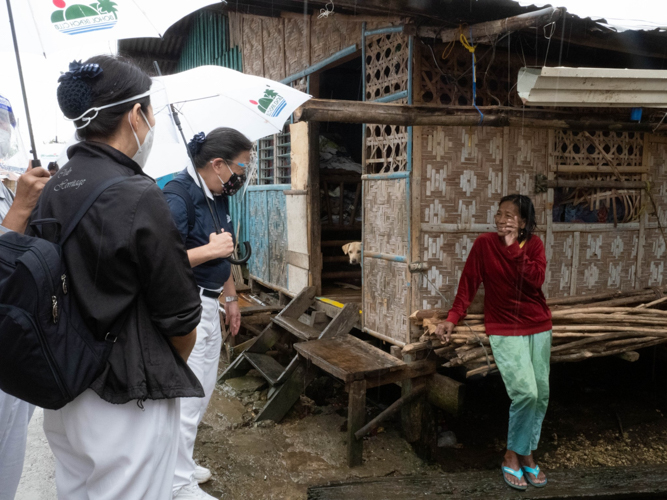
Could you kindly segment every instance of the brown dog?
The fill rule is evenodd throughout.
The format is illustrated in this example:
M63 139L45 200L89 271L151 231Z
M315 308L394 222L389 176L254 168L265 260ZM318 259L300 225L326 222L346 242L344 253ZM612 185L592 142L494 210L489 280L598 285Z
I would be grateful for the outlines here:
M350 242L350 243L343 245L342 249L345 254L349 256L350 264L361 264L361 242Z

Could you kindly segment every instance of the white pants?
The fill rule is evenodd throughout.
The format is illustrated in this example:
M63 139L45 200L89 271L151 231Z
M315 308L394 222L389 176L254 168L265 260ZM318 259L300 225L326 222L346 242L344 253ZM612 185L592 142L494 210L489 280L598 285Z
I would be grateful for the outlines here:
M0 391L0 500L13 500L21 477L25 455L28 424L35 407L26 402Z
M134 400L118 406L104 401L93 391L88 389L61 410L44 410L44 431L56 460L56 484L59 500L172 500L171 486L178 443L180 399L150 400L143 401L143 411Z
M191 483L196 465L193 459L193 451L198 427L205 413L216 384L218 367L222 342L222 338L219 311L219 302L215 299L202 296L202 317L197 329L197 337L195 345L187 363L202 384L205 394L205 398L181 398L181 409L180 433L175 475L173 485L174 492Z

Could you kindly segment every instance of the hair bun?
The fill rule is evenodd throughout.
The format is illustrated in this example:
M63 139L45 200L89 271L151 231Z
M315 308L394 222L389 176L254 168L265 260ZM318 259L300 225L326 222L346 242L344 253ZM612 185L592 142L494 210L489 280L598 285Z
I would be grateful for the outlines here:
M57 97L60 109L67 118L72 119L80 116L91 107L92 97L92 90L89 81L101 75L103 71L99 65L91 63L85 64L75 60L69 64L69 71L61 75L58 80L59 84L57 91Z
M189 142L187 146L189 151L193 158L198 155L201 150L206 139L205 133L201 132L193 136L193 137Z

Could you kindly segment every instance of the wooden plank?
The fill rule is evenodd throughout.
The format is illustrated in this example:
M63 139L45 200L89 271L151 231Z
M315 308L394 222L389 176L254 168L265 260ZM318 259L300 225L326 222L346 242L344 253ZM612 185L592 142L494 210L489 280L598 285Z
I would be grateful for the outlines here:
M423 152L422 148L423 136L423 127L412 127L412 170L410 188L410 198L408 202L410 206L410 229L409 234L411 255L407 256L411 262L421 261L423 239L420 229L422 213L421 209L422 197L422 176L424 176ZM406 302L408 317L414 310L419 308L422 301L420 283L421 275L416 273L407 275L410 284L409 297ZM413 82L421 82L421 58L417 47L421 44L415 44L415 66L413 76ZM406 343L410 342L410 325L408 321L406 336L405 339ZM413 85L413 96L419 94L419 85Z
M264 353L271 349L276 342L280 339L282 333L274 324L269 324L261 333L257 338L255 342L248 350L249 352Z
M553 211L554 197L555 193L553 188L547 188L547 197L545 209L546 225L545 248L547 259L547 276L549 276L548 272L553 258L554 245L553 226ZM549 180L555 179L555 174L551 171L554 161L555 130L548 130L548 139L547 162L549 170L547 174ZM549 296L549 280L545 278L542 290L547 299Z
M416 498L428 500L507 500L520 498L524 500L597 499L631 499L664 498L667 494L667 467L663 465L646 466L596 467L587 469L584 481L579 469L564 469L548 471L549 485L545 488L530 488L524 492L517 492L508 488L500 478L497 470L479 471L460 473L441 473L428 476L400 476L346 480L308 488L308 500L348 500L353 499L376 500L400 500Z
M244 357L250 362L256 370L258 370L271 385L275 385L278 380L285 369L286 368L281 365L272 357L265 354L253 353L247 352Z
M360 317L359 312L359 305L356 303L348 303L330 323L326 327L319 337L321 339L334 338L342 334L348 333L359 321Z
M361 465L363 460L363 440L357 440L355 434L360 428L364 426L366 417L366 380L359 380L352 383L349 390L348 401L348 415L347 446L348 466L352 467Z
M293 266L297 267L301 269L308 270L309 268L309 255L306 253L302 253L294 251L288 250L287 255L287 263Z
M400 383L405 379L421 377L436 373L437 365L434 360L422 360L418 361L407 363L401 369L370 378L367 379L367 389L394 383Z
M559 165L555 163L549 166L549 170L553 172L564 173L614 173L610 167L606 165ZM649 171L648 167L644 166L617 166L616 169L622 173L644 173Z
M269 420L276 422L280 422L298 399L305 389L314 379L316 375L316 370L311 367L308 367L305 361L300 361L297 366L287 379L276 391L266 404L260 413L256 416L256 421Z
M233 359L251 347L257 339L256 337L235 346L230 346L228 351L231 359Z
M221 383L226 380L238 377L244 375L251 367L250 363L242 356L239 356L235 361L231 363L228 367L217 379L217 383Z
M649 205L649 200L646 192L641 191L641 207L644 212L641 216L640 221L640 225L637 246L637 253L635 275L635 289L639 290L642 286L642 269L645 251L646 241L646 226L649 219L648 211ZM644 138L642 166L648 168L649 166L649 151L652 138L651 134L645 134ZM642 174L642 180L645 184L648 179L648 174Z
M283 328L304 341L317 339L322 332L294 318L288 318L280 316L276 316L272 321L277 325Z
M240 308L241 316L246 316L255 315L259 313L266 313L277 312L283 309L283 307L278 305L267 305L263 306L251 306Z
M308 287L301 290L283 310L279 314L280 317L298 318L311 306L315 296L315 287Z
M347 383L364 378L370 378L401 369L404 363L381 350L369 345L353 336L344 334L332 339L326 339L294 344L294 347L301 356L309 360L315 365L332 375Z

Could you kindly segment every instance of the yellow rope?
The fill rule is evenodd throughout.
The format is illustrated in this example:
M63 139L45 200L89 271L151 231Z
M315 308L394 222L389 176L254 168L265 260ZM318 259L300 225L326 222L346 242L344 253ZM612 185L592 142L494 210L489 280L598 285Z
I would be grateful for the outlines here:
M471 45L468 40L465 34L461 33L459 39L464 48L466 48L470 53L474 55L477 45Z

